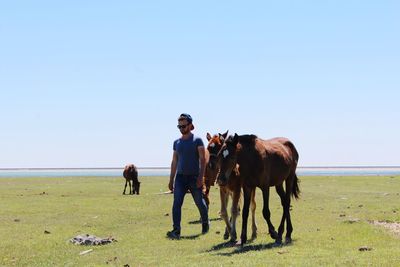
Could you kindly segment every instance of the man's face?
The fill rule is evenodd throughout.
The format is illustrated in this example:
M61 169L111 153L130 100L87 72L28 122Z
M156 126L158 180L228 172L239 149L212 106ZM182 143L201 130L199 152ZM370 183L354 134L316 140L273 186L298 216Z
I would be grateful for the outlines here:
M180 131L182 134L186 134L190 132L190 123L189 123L185 120L182 120L178 121L178 127Z

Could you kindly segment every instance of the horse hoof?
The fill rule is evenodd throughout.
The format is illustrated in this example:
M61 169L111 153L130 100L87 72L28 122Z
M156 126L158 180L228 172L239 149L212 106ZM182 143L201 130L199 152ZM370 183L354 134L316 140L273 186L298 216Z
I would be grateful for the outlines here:
M229 238L229 234L227 233L225 233L223 237L225 241L226 240Z
M256 239L257 237L257 233L253 233L251 237L252 239Z
M291 237L286 237L285 240L286 243L289 244L293 241L292 240Z
M241 240L238 240L235 244L236 247L242 246L246 243Z
M282 245L282 239L279 239L279 238L275 240L275 245L279 246Z
M270 234L271 238L277 240L279 237L277 232L275 231L271 231Z

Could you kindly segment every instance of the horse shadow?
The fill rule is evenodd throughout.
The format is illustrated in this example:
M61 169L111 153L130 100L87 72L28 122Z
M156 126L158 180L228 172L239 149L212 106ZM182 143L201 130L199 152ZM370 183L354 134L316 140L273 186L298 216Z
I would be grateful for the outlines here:
M227 248L231 248L234 247L236 248L232 251L228 252L220 252L215 255L224 256L230 256L238 254L247 253L247 252L256 251L269 250L277 248L281 248L293 245L293 241L289 243L280 243L272 242L264 244L260 244L254 245L250 244L241 246L242 245L236 245L236 243L231 241L227 241L216 245L214 246L210 249L205 252L213 252ZM249 240L249 244L250 243L254 240Z

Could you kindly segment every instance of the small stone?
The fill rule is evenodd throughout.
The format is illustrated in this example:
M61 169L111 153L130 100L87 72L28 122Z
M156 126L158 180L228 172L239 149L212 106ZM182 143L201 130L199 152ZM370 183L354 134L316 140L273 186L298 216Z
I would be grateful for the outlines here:
M356 218L352 218L350 219L345 221L346 223L350 223L351 224L356 223L360 221L360 219Z
M90 250L86 250L79 253L79 255L84 255L89 253L93 251L93 249L88 249Z
M44 229L44 234L50 234L52 232L45 230Z
M362 251L370 251L373 249L367 246L363 246L361 247L357 250Z
M284 254L289 252L286 250L281 250L276 253L280 254Z

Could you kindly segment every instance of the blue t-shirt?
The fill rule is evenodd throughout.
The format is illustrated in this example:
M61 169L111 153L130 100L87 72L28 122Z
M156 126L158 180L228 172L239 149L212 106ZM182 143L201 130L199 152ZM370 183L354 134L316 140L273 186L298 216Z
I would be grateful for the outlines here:
M198 147L204 146L202 139L199 137L197 137L192 134L189 139L183 139L181 138L174 141L173 146L173 150L178 152L178 156L177 173L185 175L199 175L199 160Z

